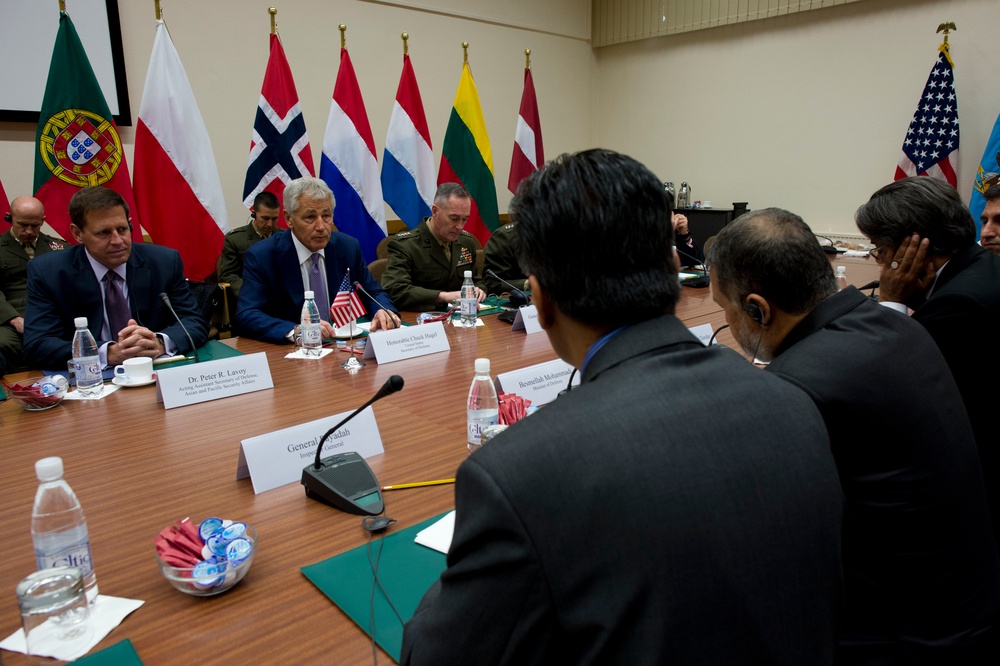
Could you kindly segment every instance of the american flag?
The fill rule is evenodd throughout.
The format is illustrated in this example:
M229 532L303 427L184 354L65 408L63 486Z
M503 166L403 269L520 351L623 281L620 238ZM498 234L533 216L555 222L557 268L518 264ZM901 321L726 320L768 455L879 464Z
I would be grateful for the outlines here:
M351 287L349 276L345 274L330 309L330 313L335 327L339 328L367 314L358 296Z
M939 49L939 55L929 75L920 100L907 131L902 147L902 154L895 173L894 181L911 176L928 176L944 180L953 186L957 186L957 169L959 154L959 122L957 108L957 99L954 86L954 64L948 52L948 46L943 44Z

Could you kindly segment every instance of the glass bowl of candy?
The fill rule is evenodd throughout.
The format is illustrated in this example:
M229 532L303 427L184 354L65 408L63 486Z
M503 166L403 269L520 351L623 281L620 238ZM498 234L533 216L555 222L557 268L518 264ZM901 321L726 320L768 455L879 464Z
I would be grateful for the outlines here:
M160 572L174 588L184 593L195 596L211 596L225 592L237 584L248 572L255 555L257 543L257 534L255 529L243 522L210 517L196 524L186 518L163 530L156 539L156 557Z
M42 411L57 406L64 398L68 389L68 380L60 375L52 375L32 378L9 384L5 382L4 386L10 395L19 406L26 411Z

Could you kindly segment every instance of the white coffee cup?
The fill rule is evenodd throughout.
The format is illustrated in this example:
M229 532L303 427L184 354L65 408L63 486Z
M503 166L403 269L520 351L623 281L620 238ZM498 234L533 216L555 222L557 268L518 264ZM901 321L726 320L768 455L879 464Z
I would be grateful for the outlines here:
M153 366L152 359L147 357L138 357L124 360L122 365L116 366L114 370L115 376L123 380L128 383L141 383L151 381L153 373Z

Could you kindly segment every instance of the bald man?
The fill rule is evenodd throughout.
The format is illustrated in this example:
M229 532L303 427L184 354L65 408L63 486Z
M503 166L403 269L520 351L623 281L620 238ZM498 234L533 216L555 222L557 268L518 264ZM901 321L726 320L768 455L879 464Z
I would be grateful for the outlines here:
M27 269L28 261L39 255L54 250L62 249L65 245L63 240L43 234L40 230L45 220L44 206L40 200L27 196L21 196L12 200L10 213L4 219L11 224L10 230L0 236L0 375L22 369L21 350L26 299Z

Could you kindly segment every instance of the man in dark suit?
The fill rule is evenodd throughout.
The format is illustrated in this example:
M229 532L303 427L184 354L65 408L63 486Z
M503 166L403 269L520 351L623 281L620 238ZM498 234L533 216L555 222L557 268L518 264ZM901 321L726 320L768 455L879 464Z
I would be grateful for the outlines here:
M401 321L392 301L367 270L357 240L345 234L333 231L334 197L328 186L321 179L305 177L291 181L284 190L284 214L291 233L281 233L253 246L244 254L244 279L236 317L236 326L241 335L273 343L294 342L295 328L299 325L305 290L315 291L321 315L323 338L334 336L329 309L345 276L350 272L349 283L359 282L370 297L362 293L361 298L372 318L371 330L397 328Z
M679 290L666 195L658 178L635 160L609 151L594 150L555 159L523 182L511 206L519 254L530 283L540 321L558 355L581 370L582 384L492 440L459 467L456 485L456 523L446 571L425 596L403 633L402 664L830 664L833 653L835 615L841 583L839 559L842 497L822 418L805 393L752 367L731 350L702 345L673 314Z
M925 177L910 177L880 188L856 213L857 225L876 247L871 253L881 266L879 299L883 304L903 312L913 308L913 318L931 334L946 359L961 393L976 437L996 541L1000 543L1000 441L994 416L995 398L985 385L1000 374L1000 355L984 352L979 340L992 339L1000 328L1000 257L976 244L974 219L955 189L942 181Z
M0 375L22 369L21 356L24 317L27 300L27 265L30 260L53 250L62 250L66 244L60 239L44 234L40 230L45 221L44 206L40 200L28 196L14 198L4 219L12 225L9 231L0 236Z
M154 358L167 354L191 352L188 338L159 296L167 293L197 347L205 344L208 327L183 276L183 265L176 250L147 244L132 245L128 206L115 190L97 186L82 189L69 201L70 231L79 245L37 258L28 264L28 303L25 316L24 357L27 364L43 369L62 368L71 357L75 317L86 316L90 330L99 345L102 365L113 366L128 358L140 356Z
M847 605L840 624L838 664L963 664L1000 665L1000 561L993 541L975 440L960 394L942 354L926 330L908 317L878 305L851 286L838 293L830 265L811 230L798 216L780 209L764 209L743 215L720 231L709 251L713 297L724 310L734 336L746 352L770 362L768 370L808 392L824 416L847 502L844 521L843 556Z

